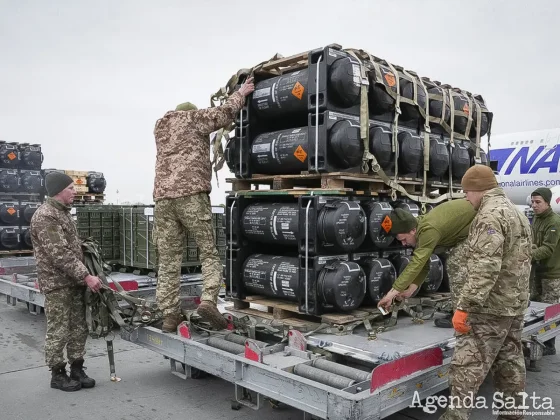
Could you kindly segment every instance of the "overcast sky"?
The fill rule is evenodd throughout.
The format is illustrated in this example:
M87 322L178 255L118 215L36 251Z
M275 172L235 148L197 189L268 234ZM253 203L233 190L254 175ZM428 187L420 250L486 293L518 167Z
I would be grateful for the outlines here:
M558 79L559 1L480 0L395 0L241 1L171 1L0 0L0 140L41 143L45 156L44 168L104 171L108 184L108 200L115 202L118 189L120 201L151 202L155 157L153 130L155 121L179 103L189 100L200 107L208 106L210 96L240 68L252 66L278 53L286 56L333 43L362 49L426 76L482 95L495 115L493 134L558 127L560 87ZM214 180L213 203L220 204L223 200L227 170L220 175L220 190Z

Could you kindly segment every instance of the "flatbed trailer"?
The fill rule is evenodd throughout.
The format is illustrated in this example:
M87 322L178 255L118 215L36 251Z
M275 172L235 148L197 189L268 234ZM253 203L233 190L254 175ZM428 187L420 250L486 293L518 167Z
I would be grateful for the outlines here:
M199 332L190 324L183 323L176 334L167 334L154 327L141 327L131 331L120 330L122 338L160 354L169 359L172 373L184 379L199 377L199 370L233 383L235 399L231 408L239 409L243 405L259 410L266 398L274 405L281 403L301 410L306 418L317 418L335 420L349 419L354 420L383 419L408 407L415 401L420 401L448 388L448 370L455 342L454 330L437 328L431 322L417 323L412 318L400 317L396 325L376 335L375 339L368 339L367 330L356 328L350 335L322 334L310 334L306 336L292 328L285 339L269 335L266 342L228 332L219 334ZM527 359L535 361L542 358L542 343L560 333L560 304L551 305L532 302L526 313L523 337ZM234 309L227 307L225 316L232 320L237 316Z

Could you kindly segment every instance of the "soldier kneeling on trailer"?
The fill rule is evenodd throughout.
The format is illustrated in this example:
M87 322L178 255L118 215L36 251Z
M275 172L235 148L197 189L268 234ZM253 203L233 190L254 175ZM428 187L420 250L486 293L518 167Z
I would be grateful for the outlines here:
M168 112L156 122L154 133L157 150L153 198L155 203L154 235L158 254L158 274L156 294L158 305L164 316L162 332L175 332L182 319L179 295L180 291L180 280L184 241L187 231L193 234L200 252L200 260L202 265L203 287L201 302L197 310L199 315L217 329L227 328L227 322L217 308L217 300L222 281L222 264L215 245L210 198L212 174L210 156L210 134L215 131L230 124L243 107L246 98L255 88L251 77L222 106L200 110L189 102L177 106L176 110Z
M390 216L393 225L389 233L405 246L415 247L411 261L396 280L392 288L383 299L379 302L378 307L390 308L395 297L408 298L412 296L425 280L429 271L430 259L431 255L448 251L447 268L448 273L452 307L444 308L448 315L444 318L435 318L435 325L441 328L452 328L451 317L457 303L457 297L465 276L465 270L468 247L466 241L471 223L477 213L470 202L464 199L459 199L446 202L437 206L430 212L417 218L409 212L399 208L395 209Z
M554 304L560 302L560 216L552 211L550 204L552 193L550 189L542 187L535 190L531 196L531 205L535 215L532 226L533 240L532 256L534 269L531 281L531 300L545 303ZM543 355L556 355L555 337L544 343L546 347L543 351Z
M87 376L83 367L88 328L86 321L86 311L85 292L87 286L95 293L101 288L102 284L99 278L91 275L85 265L81 241L78 235L76 225L70 213L71 206L76 194L72 178L61 172L52 172L47 175L45 181L48 198L37 210L32 217L30 226L32 243L37 264L39 290L45 295L45 312L47 323L45 343L45 362L52 372L51 387L65 391L76 391L82 388L92 388L96 381ZM68 376L64 359L64 348L71 368Z

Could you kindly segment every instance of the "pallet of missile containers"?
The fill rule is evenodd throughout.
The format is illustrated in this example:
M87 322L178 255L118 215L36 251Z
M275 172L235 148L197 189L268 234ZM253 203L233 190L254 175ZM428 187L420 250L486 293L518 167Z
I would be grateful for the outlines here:
M249 191L226 198L226 240L228 247L225 266L226 296L232 298L235 310L262 320L275 320L275 324L313 331L320 324L338 325L346 332L367 321L383 318L376 307L377 303L391 288L394 281L410 261L410 250L406 250L388 234L391 226L390 214L393 209L399 207L418 215L420 209L418 205L406 199L391 201L388 196L352 194L337 195L329 194L304 195L278 194L274 191ZM420 313L429 307L433 310L449 296L434 295L439 290L443 279L443 265L438 255L432 255L430 270L422 287L403 309L407 313Z
M490 133L492 115L481 96L434 81L362 51L343 49L338 45L330 45L286 59L276 59L254 67L255 90L237 117L234 126L234 135L226 145L225 160L237 179L247 180L245 187L237 186L236 190L249 189L250 184L276 184L276 189L291 188L292 183L301 183L309 187L314 181L291 178L286 175L311 175L345 173L347 179L321 178L321 184L356 189L352 183L369 174L378 183L395 182L403 186L421 182L415 193L424 187L441 193L456 190L465 171L476 162L488 164L486 155L480 146L481 138ZM243 80L242 75L211 99L223 102ZM278 176L267 181L262 176ZM366 152L366 146L375 159Z
M36 144L22 143L0 141L0 256L21 255L28 255L33 253L29 229L30 222L34 212L43 202L44 179L41 170L43 156L40 145Z

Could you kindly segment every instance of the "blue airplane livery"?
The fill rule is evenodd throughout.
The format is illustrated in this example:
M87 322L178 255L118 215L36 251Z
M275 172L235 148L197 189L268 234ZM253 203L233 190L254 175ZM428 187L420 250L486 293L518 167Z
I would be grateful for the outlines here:
M560 152L560 129L553 129L491 136L490 154L490 160L497 163L498 181L508 196L516 205L523 206L530 203L530 195L536 188L544 186L553 190L553 199L551 204L555 207L560 206L560 174L559 170Z

